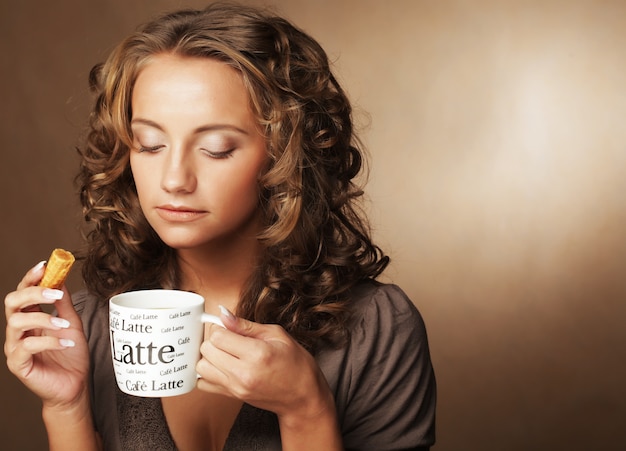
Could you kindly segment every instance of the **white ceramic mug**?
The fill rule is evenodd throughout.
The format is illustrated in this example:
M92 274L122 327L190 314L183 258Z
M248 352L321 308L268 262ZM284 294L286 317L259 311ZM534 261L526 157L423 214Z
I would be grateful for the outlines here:
M120 390L127 394L145 397L161 397L181 395L190 391L195 387L197 379L196 365L200 357L200 346L203 339L204 323L208 322L224 326L218 317L204 313L204 298L197 294L183 291L158 289L127 292L113 296L109 302L109 321L111 349L115 376Z

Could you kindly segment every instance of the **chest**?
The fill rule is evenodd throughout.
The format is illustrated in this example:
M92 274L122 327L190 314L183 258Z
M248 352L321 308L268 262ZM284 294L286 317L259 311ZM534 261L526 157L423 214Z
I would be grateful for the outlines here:
M234 423L242 407L242 402L224 396L202 392L197 389L185 395L168 398L162 398L162 407L171 435L180 451L211 450L218 451L222 450Z

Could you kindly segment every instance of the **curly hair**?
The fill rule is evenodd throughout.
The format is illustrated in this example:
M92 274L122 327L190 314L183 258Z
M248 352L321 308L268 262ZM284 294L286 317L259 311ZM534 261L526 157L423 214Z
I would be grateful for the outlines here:
M153 55L168 53L189 57L215 58L236 69L241 75L249 94L251 108L265 134L270 162L269 168L259 179L261 212L263 228L258 238L263 250L259 263L243 290L237 314L254 321L280 324L306 348L313 351L322 343L338 343L345 335L345 322L350 309L349 290L359 282L377 277L390 261L372 241L369 225L359 205L364 191L354 182L364 163L362 147L354 132L350 102L332 72L325 52L316 41L284 19L256 9L230 4L214 4L203 10L185 10L167 14L145 25L118 46L105 63L93 67L89 83L96 96L85 144L79 150L83 160L77 179L87 228L83 275L87 288L104 299L121 291L152 287L175 288L180 284L175 252L161 241L142 215L129 165L132 134L130 128L132 88L139 73Z

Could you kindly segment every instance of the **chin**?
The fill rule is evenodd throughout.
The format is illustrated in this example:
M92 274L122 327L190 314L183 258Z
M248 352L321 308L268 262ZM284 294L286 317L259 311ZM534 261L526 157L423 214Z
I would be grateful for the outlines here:
M161 240L169 247L175 249L188 249L192 248L199 247L206 243L207 239L201 239L194 237L189 233L159 233L157 230L157 233Z

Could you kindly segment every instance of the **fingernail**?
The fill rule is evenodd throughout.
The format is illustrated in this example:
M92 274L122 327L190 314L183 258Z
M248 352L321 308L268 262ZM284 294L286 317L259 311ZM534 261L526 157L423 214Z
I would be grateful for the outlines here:
M234 315L228 309L222 305L219 305L220 312L226 317L232 320L234 320L236 319Z
M59 339L59 344L62 346L67 348L76 346L75 345L75 343L73 340L67 339Z
M64 294L62 290L45 288L47 289L43 289L42 295L45 299L52 300L59 300L63 297L63 293Z
M56 327L58 327L64 329L68 328L70 326L70 322L65 319L57 317L51 317L50 322Z
M46 261L44 260L40 262L39 262L33 269L34 272L38 272L42 270L46 263Z

